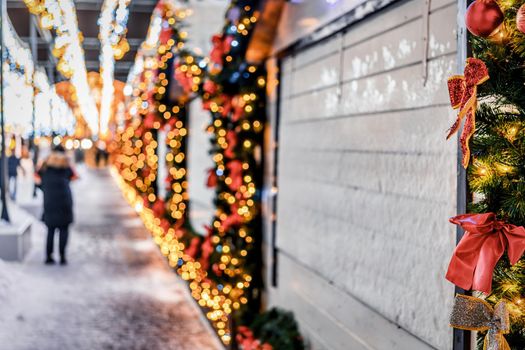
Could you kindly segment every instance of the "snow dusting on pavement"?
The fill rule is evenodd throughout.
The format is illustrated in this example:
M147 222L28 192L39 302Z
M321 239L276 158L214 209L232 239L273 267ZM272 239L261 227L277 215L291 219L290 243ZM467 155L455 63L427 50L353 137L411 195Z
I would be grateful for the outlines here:
M96 350L100 349L153 350L198 350L221 349L220 345L189 295L185 283L179 279L169 267L134 212L124 200L107 171L81 169L82 178L74 184L76 222L71 231L68 253L69 265L64 267L59 265L47 266L43 264L44 252L45 226L37 220L33 228L33 248L23 263L0 262L0 350ZM38 217L40 208L34 200L21 205Z

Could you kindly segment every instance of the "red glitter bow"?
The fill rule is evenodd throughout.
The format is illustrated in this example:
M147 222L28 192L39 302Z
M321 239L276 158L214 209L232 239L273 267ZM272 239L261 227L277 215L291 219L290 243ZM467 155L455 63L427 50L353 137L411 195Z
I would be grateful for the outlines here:
M451 104L454 109L460 109L456 120L450 129L446 139L448 139L459 130L462 118L467 117L461 134L460 140L463 156L462 161L462 165L467 168L470 158L469 140L475 131L475 114L477 106L477 86L489 79L488 70L483 61L475 58L468 58L464 71L464 76L459 75L453 76L448 79L448 86Z
M525 228L506 223L496 219L495 213L486 213L482 214L465 214L451 218L450 222L462 227L466 232L453 253L446 276L449 281L466 290L477 290L489 294L491 290L493 270L506 249L511 264L517 263L525 250Z

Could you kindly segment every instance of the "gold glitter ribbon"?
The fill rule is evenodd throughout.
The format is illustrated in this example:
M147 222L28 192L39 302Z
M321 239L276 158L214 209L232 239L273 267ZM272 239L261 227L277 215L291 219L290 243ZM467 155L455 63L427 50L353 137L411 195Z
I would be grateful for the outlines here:
M493 308L484 300L475 297L457 294L456 297L450 319L450 325L455 328L473 331L488 331L485 338L483 350L511 350L504 336L510 331L510 325L509 314L505 302L501 301Z

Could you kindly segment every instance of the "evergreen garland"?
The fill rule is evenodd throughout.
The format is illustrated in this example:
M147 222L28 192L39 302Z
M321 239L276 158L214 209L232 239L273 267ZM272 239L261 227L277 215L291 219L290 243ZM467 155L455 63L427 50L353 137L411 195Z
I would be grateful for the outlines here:
M525 226L525 68L524 64L525 54L525 35L516 29L516 13L525 0L502 0L498 2L505 15L500 40L470 36L470 43L474 56L484 61L489 71L490 79L481 85L478 91L479 107L476 114L476 133L471 143L472 162L468 169L468 183L472 197L469 206L469 212L477 213L494 212L500 220L519 226ZM520 260L515 266L511 267L508 259L505 255L498 264L494 272L493 289L487 300L493 305L502 299L507 302L511 318L511 332L505 336L512 350L523 350L525 346L525 259ZM478 345L483 349L483 337L478 337Z

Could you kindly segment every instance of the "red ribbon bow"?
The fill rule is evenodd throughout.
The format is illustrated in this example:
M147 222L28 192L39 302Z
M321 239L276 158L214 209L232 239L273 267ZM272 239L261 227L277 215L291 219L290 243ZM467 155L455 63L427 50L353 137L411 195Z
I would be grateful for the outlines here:
M242 350L273 350L273 348L270 344L266 343L261 343L261 341L255 338L254 334L248 327L244 326L240 326L238 329L238 333L236 337L237 341L239 345Z
M470 155L469 141L475 130L475 114L477 106L477 86L489 79L488 70L484 62L475 58L468 58L464 71L464 76L459 75L453 76L448 79L448 86L451 104L454 109L459 109L458 115L456 120L450 129L446 139L448 139L457 132L461 124L461 120L466 116L466 120L461 134L460 141L463 155L462 164L466 169L469 163Z
M491 290L493 269L507 248L510 263L514 265L521 257L525 249L525 228L506 223L496 219L495 213L485 213L483 214L465 214L451 218L450 222L463 228L466 232L454 251L446 276L449 281L466 290L477 290L489 294Z

